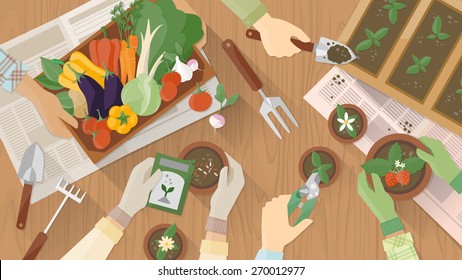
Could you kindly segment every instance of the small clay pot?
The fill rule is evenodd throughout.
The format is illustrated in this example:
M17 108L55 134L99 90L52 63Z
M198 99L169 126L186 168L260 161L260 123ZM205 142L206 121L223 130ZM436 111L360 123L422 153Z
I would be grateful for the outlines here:
M172 225L166 224L161 224L152 228L146 235L144 242L144 251L147 258L151 260L156 260L156 254L157 250L154 249L152 242L156 240L160 240L164 233L166 229L167 229ZM186 242L186 238L183 232L177 227L176 229L176 233L173 239L177 245L181 242L179 251L171 251L173 255L173 258L168 258L168 254L164 260L178 260L183 259L187 249Z
M222 168L228 165L228 160L223 150L215 144L209 142L201 141L189 145L180 153L179 158L187 160L193 159L196 160L194 175L191 181L189 190L194 193L199 194L206 194L213 193L216 189L218 185L219 175ZM196 152L203 153L207 151L210 153L208 157L204 154L200 156L202 158L198 160L197 154L193 154ZM204 179L203 176L204 172L208 172L208 176L214 177L213 178ZM214 161L213 162L210 167L207 163L210 159Z
M329 163L333 164L333 167L329 170L327 172L329 176L330 180L327 185L321 182L318 187L326 187L335 181L338 176L340 167L339 162L340 162L338 156L331 150L325 147L318 146L320 147L313 147L307 150L302 156L299 162L299 173L303 181L306 182L311 173L312 168L314 168L311 161L311 155L314 150L321 156L321 160L324 164Z
M405 147L402 153L408 153L413 152L412 156L416 156L415 151L418 148L428 153L428 148L416 138L406 134L393 134L384 137L375 143L370 150L366 157L366 161L375 158L382 158L387 159L389 150L394 143L399 143L402 148ZM427 162L422 169L415 174L411 175L411 183L407 186L396 186L392 188L387 186L384 177L381 178L385 191L395 200L407 200L412 198L419 194L427 187L432 175L432 170L429 164ZM370 186L373 187L372 175L367 174L367 179Z
M356 120L352 125L356 127L357 137L353 139L346 131L347 127L341 132L338 131L339 124L337 118L344 118L342 117L337 116L337 112L336 108L332 111L329 117L328 122L329 130L331 134L334 138L340 142L345 143L352 143L357 141L363 137L366 132L368 124L367 123L367 117L362 109L355 105L351 104L343 104L342 106L349 115L350 116L354 115L358 115L362 120ZM359 128L355 126L360 125Z

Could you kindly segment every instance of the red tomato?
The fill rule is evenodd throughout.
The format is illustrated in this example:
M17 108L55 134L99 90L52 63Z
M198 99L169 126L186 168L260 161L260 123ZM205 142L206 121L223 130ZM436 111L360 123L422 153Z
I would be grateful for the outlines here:
M160 91L160 95L163 101L168 102L172 100L177 96L178 90L177 86L172 82L170 81L164 83L162 88Z
M105 148L110 144L111 140L111 136L109 132L109 131L103 129L101 130L97 131L94 133L93 140L94 147L101 150Z
M168 82L173 82L176 86L177 87L180 85L181 81L181 77L179 73L175 72L171 72L164 74L164 76L162 78L162 82L164 85Z
M100 119L102 120L98 120L95 124L95 130L93 131L108 130L106 131L110 132L112 131L108 128L107 124L107 120L105 119Z
M97 120L96 118L91 117L89 118L84 120L83 124L82 125L82 129L85 134L90 135L96 130L96 126Z
M189 105L191 109L195 111L200 112L207 110L211 105L212 103L212 99L211 95L207 92L203 91L199 89L199 91L191 96L189 100Z

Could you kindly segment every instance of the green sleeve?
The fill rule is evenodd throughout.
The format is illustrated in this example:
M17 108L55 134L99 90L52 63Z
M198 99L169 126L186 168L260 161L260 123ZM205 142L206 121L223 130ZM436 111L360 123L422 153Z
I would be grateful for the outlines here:
M264 15L268 12L268 10L265 5L264 5L258 0L221 0L229 9L239 17L246 26L248 28L252 26Z

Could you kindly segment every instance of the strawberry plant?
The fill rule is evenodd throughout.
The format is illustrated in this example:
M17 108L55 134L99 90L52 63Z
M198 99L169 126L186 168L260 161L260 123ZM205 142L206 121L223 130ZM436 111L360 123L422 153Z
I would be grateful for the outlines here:
M432 26L432 31L433 33L427 36L427 39L431 40L435 40L437 39L441 41L445 40L451 37L450 36L450 35L446 33L441 32L442 28L442 20L440 16L438 14L435 19Z
M382 7L390 12L388 13L390 22L392 25L396 24L396 23L398 19L398 11L403 9L406 8L406 5L402 3L397 2L397 0L388 0L388 3L390 3Z
M320 155L315 151L313 151L311 155L311 157L312 163L315 168L312 171L312 173L318 173L322 182L325 184L328 184L330 180L329 175L328 177L327 171L331 169L333 165L331 164L324 164L322 163Z
M361 167L368 173L374 173L381 177L384 177L386 185L391 188L399 184L403 186L409 185L411 179L411 175L415 174L423 168L425 164L423 160L415 156L408 157L403 159L403 154L402 149L399 143L394 143L388 151L387 159L381 158L377 158L366 161Z
M356 47L356 51L364 51L369 49L374 45L378 47L381 47L380 39L381 40L388 34L389 28L380 28L379 30L374 33L374 32L367 28L365 29L365 33L367 37L367 39L363 41L360 42Z
M411 56L414 63L413 65L409 66L406 73L412 75L414 75L420 73L421 71L425 73L427 73L427 69L426 69L430 64L432 60L432 58L428 56L424 56L423 58L419 59L417 56L413 55Z

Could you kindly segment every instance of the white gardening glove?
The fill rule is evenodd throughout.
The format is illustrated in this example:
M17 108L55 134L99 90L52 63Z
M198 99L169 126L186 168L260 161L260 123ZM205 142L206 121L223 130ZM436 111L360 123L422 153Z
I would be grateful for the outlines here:
M220 175L217 189L214 193L211 200L211 208L209 216L210 217L222 220L227 221L228 216L245 184L245 180L242 168L238 162L237 162L227 154L226 154L229 163L229 167L225 167L220 171Z
M145 207L147 203L148 197L150 192L158 183L162 177L162 172L158 169L151 177L151 173L154 162L154 158L148 158L133 168L131 173L124 192L118 207L130 216L133 217L137 212Z

